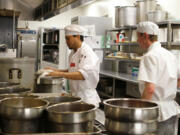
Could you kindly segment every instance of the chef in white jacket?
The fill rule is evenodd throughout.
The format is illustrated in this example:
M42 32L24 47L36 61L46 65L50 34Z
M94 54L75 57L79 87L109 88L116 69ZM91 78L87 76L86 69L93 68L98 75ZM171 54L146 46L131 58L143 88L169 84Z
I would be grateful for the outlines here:
M177 90L177 79L178 74L177 61L174 55L169 51L163 48L159 42L158 41L157 42L159 29L157 25L151 22L140 22L137 28L137 32L138 40L137 40L141 48L147 51L142 58L140 64L138 79L139 81L139 86L140 92L142 96L142 99L151 100L155 102L159 105L159 110L160 108L159 114L158 131L158 135L177 135L178 121L177 116L180 112L180 109L178 105L174 100Z
M100 64L99 59L95 53L93 51L83 40L83 36L87 31L85 28L79 25L70 25L65 27L65 36L67 45L69 49L72 49L72 52L70 53L69 60L69 67L68 69L63 71L51 68L49 68L55 70L48 75L51 76L56 76L63 77L69 79L69 84L72 95L81 97L83 101L88 103L93 104L97 107L99 106L100 99L97 93L96 88L97 85L99 80L99 69Z

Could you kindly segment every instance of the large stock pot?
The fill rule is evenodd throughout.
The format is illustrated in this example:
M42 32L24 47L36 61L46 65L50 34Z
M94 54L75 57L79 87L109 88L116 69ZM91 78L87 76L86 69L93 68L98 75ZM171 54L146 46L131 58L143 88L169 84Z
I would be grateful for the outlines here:
M1 73L0 77L0 81L5 81L13 83L20 83L20 85L21 87L33 89L34 85L34 81L35 65L35 59L31 58L0 58L0 69Z
M119 11L119 19L118 17L119 21L119 25L120 27L123 26L134 26L138 23L136 22L137 14L137 8L134 6L123 6L125 7L120 7L118 10L118 8L115 10Z
M137 14L137 21L138 23L142 21L147 21L147 14L149 11L153 11L156 10L157 2L156 0L138 0L137 2L136 0Z
M83 132L92 132L93 130L93 121L95 118L95 112L96 108L94 105L80 102L78 103L64 103L58 104L48 107L47 111L48 117L48 125L46 129L47 129L51 132L64 132L68 133L74 132L78 133Z
M135 99L122 98L119 98L115 99L109 99L104 101L105 108L104 109L105 114L106 118L105 122L105 126L107 130L115 134L131 134L135 135L144 134L152 134L157 132L157 123L159 115L159 109L157 104L156 103L145 100Z
M1 99L0 108L0 114L2 130L5 133L36 133L40 131L41 130L40 128L42 123L40 123L42 114L46 107L47 107L48 103L47 101L35 98L16 97L12 98L6 98L2 100Z

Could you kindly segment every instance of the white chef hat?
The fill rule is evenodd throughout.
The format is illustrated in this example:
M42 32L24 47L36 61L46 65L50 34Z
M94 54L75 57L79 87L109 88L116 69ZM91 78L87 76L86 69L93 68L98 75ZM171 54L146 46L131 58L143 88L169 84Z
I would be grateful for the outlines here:
M65 35L80 35L84 36L87 32L87 31L88 30L83 27L79 25L73 24L71 25L69 25L64 28L65 30Z
M150 22L140 22L137 27L137 32L142 33L146 33L152 35L158 35L159 31L159 29L158 25L154 24L156 23Z

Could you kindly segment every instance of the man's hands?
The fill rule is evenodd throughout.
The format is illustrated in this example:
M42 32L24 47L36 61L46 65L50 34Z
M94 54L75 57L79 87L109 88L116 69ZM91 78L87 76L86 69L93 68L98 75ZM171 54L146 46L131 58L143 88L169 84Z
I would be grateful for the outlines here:
M47 76L62 77L64 77L64 72L61 72L57 71L59 72L55 71L54 72L50 72Z
M55 68L49 67L43 68L46 70L53 70L54 72L58 72L59 70Z

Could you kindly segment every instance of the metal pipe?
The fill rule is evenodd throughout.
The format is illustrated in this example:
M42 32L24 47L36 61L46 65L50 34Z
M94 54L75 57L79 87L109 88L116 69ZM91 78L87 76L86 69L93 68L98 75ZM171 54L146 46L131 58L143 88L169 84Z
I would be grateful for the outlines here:
M15 30L15 9L13 12L13 35L12 33L13 37L13 46L12 47L14 52L14 40L15 32L14 34Z

